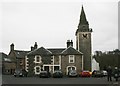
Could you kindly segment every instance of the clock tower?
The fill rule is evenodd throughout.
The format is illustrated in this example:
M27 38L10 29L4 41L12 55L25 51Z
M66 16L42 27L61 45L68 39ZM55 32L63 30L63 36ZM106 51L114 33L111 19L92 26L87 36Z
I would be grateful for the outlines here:
M81 14L80 15L80 19L77 31L76 32L76 49L79 51L83 53L83 70L87 70L91 71L91 59L92 55L91 48L92 50L91 43L91 35L92 29L89 28L89 24L86 18L86 17L83 6L82 7Z

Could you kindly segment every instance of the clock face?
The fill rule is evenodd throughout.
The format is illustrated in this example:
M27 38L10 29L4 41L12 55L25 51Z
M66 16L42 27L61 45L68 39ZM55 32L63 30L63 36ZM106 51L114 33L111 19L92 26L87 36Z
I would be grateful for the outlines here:
M88 34L82 34L82 37L87 39L88 38Z

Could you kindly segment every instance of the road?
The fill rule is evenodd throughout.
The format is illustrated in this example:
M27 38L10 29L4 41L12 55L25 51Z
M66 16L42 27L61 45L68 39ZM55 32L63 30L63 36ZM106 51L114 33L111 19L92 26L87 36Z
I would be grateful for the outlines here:
M2 83L5 84L87 84L85 85L92 84L97 84L101 85L105 84L111 86L115 86L113 85L118 86L120 82L120 79L117 83L114 79L112 82L108 82L106 78L107 77L101 78L91 78L93 77L89 78L83 78L79 77L75 78L75 77L70 78L66 77L60 78L46 78L32 77L16 77L9 75L3 75L2 79Z

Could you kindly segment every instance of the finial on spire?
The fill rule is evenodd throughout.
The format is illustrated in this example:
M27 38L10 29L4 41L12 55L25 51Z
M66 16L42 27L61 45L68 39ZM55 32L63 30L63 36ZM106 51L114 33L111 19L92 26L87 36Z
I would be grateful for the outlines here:
M82 10L83 8L83 3L82 5Z

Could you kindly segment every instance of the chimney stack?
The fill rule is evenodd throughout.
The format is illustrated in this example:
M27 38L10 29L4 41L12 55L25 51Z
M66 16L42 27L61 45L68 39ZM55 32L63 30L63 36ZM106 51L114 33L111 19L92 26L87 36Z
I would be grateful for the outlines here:
M31 45L31 51L35 50L34 49L33 45L32 47Z
M14 45L13 42L10 46L10 51L14 51Z
M32 51L38 48L37 42L35 42L34 46L31 46L31 51Z
M73 46L73 41L71 40L72 41L68 40L67 41L67 48L70 46L74 47Z
M34 47L34 49L37 49L38 45L37 46L37 42L35 42Z

